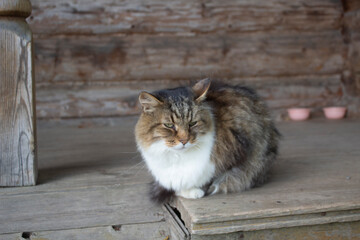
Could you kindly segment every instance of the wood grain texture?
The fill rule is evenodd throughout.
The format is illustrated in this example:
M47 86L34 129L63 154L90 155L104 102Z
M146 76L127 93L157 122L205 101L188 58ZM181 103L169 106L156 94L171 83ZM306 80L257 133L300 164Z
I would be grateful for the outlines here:
M132 225L137 232L136 224L150 224L155 227L169 220L161 207L152 204L147 197L148 184L152 179L136 152L133 131L136 117L118 119L108 126L92 124L78 119L61 121L70 123L60 126L58 121L52 124L40 121L39 138L39 185L25 188L0 188L0 234L8 234L26 232L33 232L54 237L59 229L66 236L77 232L83 237L92 232L91 228L102 229L107 232L112 225ZM327 224L333 222L344 222L358 219L360 208L358 161L360 150L356 147L360 136L360 121L309 121L297 123L281 123L280 129L284 137L281 147L281 157L274 167L269 183L259 188L239 194L213 196L197 200L181 200L177 207L194 238L209 234L232 233L226 236L239 236L238 231L254 229L258 230L271 228L299 226L311 224ZM172 220L173 227L169 232L180 238L189 236L180 224L181 220ZM77 228L87 228L83 230L74 230Z
M37 186L24 188L6 188L0 189L0 233L7 233L30 232L97 227L117 225L150 223L163 222L165 218L161 207L151 203L148 197L148 185L152 180L137 152L133 136L134 119L126 119L121 121L121 125L116 127L61 127L57 126L39 129L39 179Z
M339 29L342 9L341 1L323 0L315 0L308 2L301 0L295 0L290 2L278 0L270 0L265 2L260 0L254 0L238 1L234 0L218 1L208 0L204 1L198 0L194 1L188 0L178 1L174 0L168 1L154 0L145 2L140 0L124 0L118 1L112 0L94 1L82 0L78 1L70 0L51 1L33 0L34 12L30 23L36 34L88 34L136 33L145 34L172 33L179 34L217 32L240 32L263 31L318 31Z
M284 113L285 105L306 105L319 107L325 100L329 102L343 98L327 92L333 92L334 78L338 89L342 90L340 75L344 63L342 37L338 31L324 33L314 34L305 33L300 36L291 34L267 34L257 33L218 35L186 36L163 35L159 36L140 35L82 36L56 36L39 38L36 45L38 93L38 117L43 118L111 116L119 116L138 113L136 106L138 93L142 90L150 90L156 87L173 87L184 84L189 84L189 80L195 80L210 76L228 80L233 83L245 82L249 85L256 85L260 91L263 85L269 86L269 78L274 85L264 91ZM294 92L306 92L303 98ZM302 87L298 79L303 79ZM291 86L299 86L298 91ZM288 92L289 85L293 90ZM312 84L317 90L311 89ZM290 99L289 93L293 95Z
M157 222L164 220L164 216L161 209L150 202L147 196L147 184L132 184L134 185L116 186L116 185L97 187L93 186L63 190L42 192L23 194L0 196L1 203L0 210L1 214L0 219L2 223L0 229L0 233L12 233L24 231L26 232L52 230L79 228L140 223Z
M196 235L192 236L191 240L257 240L280 239L306 240L310 239L317 240L331 240L335 239L342 240L356 240L360 238L360 222L352 222L350 223L335 223L323 225L305 226L300 227L276 229L245 232L239 232L227 234L209 235L204 236ZM166 238L161 235L165 229L162 229L162 224L160 223L141 224L133 225L124 225L119 229L122 231L116 232L109 227L105 227L82 229L77 229L41 232L35 232L30 234L30 240L42 240L45 238L49 240L54 240L71 239L75 240L106 239L113 240L117 239L124 240L141 240L145 239L150 240L162 240ZM22 233L15 234L6 234L0 235L0 240L21 240L24 238L21 238ZM185 238L176 238L172 234L170 240L185 240ZM143 237L143 232L148 233L146 238ZM137 230L135 235L133 234L132 230Z
M41 86L37 89L37 105L38 117L43 118L57 118L84 117L108 117L138 114L140 110L138 103L138 93L142 90L151 91L163 88L176 87L183 85L190 85L191 81L186 80L174 81L168 80L146 81L138 82L126 81L118 83L114 82L105 84L99 83L89 84L85 86L76 86L72 83L65 83L56 86L40 83ZM322 115L320 107L339 102L343 97L344 93L340 74L319 75L310 75L290 77L265 77L233 78L224 81L234 84L243 84L254 87L258 92L267 102L272 109L275 116L282 116L283 120L286 116L286 108L295 106L314 107L314 113ZM279 83L283 85L281 88L278 87ZM358 110L354 109L353 113Z
M161 240L165 239L168 235L168 229L165 222L154 222L156 223L151 223L127 225L123 225L102 227L88 228L74 229L51 231L45 231L31 232L29 233L30 237L27 239L34 240L62 240L66 239L77 240L145 240ZM0 235L0 240L21 240L22 232L17 234L8 234Z
M0 16L9 16L22 17L26 18L26 17L30 16L32 8L29 0L4 0L0 1Z
M347 50L347 54L342 77L347 95L354 96L349 103L350 112L359 111L360 109L360 63L359 65L360 59L360 6L359 1L347 0L342 2L344 6L343 29L344 41L348 44Z
M306 84L313 79L325 79L323 86L317 85L318 91L309 88L310 99L320 99L330 94L321 95L327 91L327 83L335 75L341 76L338 80L338 84L343 90L340 97L326 99L322 102L296 98L290 99L291 105L310 105L318 109L326 103L334 102L349 106L348 117L356 117L360 115L359 101L357 86L360 78L355 61L349 60L350 56L357 56L358 48L356 44L351 45L346 40L346 25L357 25L357 19L349 17L358 5L352 0L317 0L313 1L299 0L292 1L270 0L265 2L260 0L192 1L165 1L153 0L149 1L109 0L98 1L76 0L45 1L33 0L33 13L29 20L31 26L34 30L36 41L36 74L42 96L38 100L41 106L38 111L40 118L108 116L118 116L137 113L131 100L132 96L124 100L121 92L118 104L115 93L121 90L119 86L131 84L131 93L142 91L144 85L157 85L159 81L167 82L166 87L177 85L172 83L193 80L211 76L235 82L239 79L257 79L265 85L268 78L280 78L273 87L279 99L273 99L279 107L274 110L277 119L284 119L286 109L287 89L288 82L302 76ZM54 106L58 107L61 111L55 111ZM110 96L105 95L107 88Z
M14 18L0 17L0 47L1 51L0 66L0 169L0 186L21 186L34 185L36 181L37 170L36 157L35 89L34 82L32 36L31 32L25 20L18 18Z
M48 82L59 84L63 82L84 82L90 84L94 82L111 82L157 80L180 80L187 79L192 80L214 75L230 79L238 77L255 77L316 75L341 73L344 62L342 37L339 31L331 31L307 34L295 35L287 33L281 34L277 33L269 34L254 33L242 34L187 36L161 35L150 36L146 35L112 35L105 38L98 36L58 36L42 38L38 38L36 44L37 75L39 83Z
M21 238L22 233L17 233L13 234L0 234L0 239L3 240L23 240L22 236Z
M240 240L263 240L274 239L279 240L283 239L302 240L306 240L310 239L315 240L331 240L335 239L342 240L356 240L360 238L360 222L352 222L348 223L336 223L321 225L305 226L289 228L284 228L267 230L239 232L227 234L212 235L202 236L192 236L192 240Z
M203 235L288 227L322 224L337 222L360 221L360 215L360 177L358 173L360 152L357 146L360 134L359 122L329 122L290 123L280 126L280 130L284 136L284 140L281 145L281 153L279 161L275 164L269 182L261 187L237 194L210 196L196 201L179 198L175 203L187 227L192 235Z

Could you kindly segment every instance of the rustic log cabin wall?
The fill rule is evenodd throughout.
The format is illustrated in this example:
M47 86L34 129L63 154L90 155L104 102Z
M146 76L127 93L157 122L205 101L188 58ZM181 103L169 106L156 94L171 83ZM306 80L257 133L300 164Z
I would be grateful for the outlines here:
M33 12L29 22L34 33L37 89L37 110L39 118L64 118L117 116L139 113L136 104L137 95L140 90L151 90L164 87L171 87L208 76L220 78L230 82L247 84L256 87L261 95L265 98L279 120L284 117L286 108L296 106L308 106L317 109L330 104L346 104L349 108L348 117L359 117L360 67L360 5L358 0L296 0L292 1L274 0L227 0L223 1L201 0L166 1L156 0L147 1L137 0L91 0L32 0Z

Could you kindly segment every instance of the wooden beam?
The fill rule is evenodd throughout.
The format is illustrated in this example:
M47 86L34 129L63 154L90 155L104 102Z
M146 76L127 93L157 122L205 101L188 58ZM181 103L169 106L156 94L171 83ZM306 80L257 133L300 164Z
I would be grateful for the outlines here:
M44 35L77 35L81 34L90 35L105 35L122 33L139 34L161 34L165 33L178 34L228 33L261 32L271 31L286 32L309 31L307 32L328 31L340 28L342 10L341 1L327 0L314 0L310 1L298 0L287 1L277 0L244 0L240 1L234 0L218 1L210 0L204 1L200 0L186 1L170 0L166 1L156 0L149 1L135 0L121 0L117 1L109 0L96 1L82 0L31 0L35 10L30 23L35 34Z
M119 82L111 81L107 83L101 82L90 84L78 84L68 81L60 84L40 82L37 82L37 115L38 119L60 118L93 117L107 117L122 116L138 114L140 111L138 104L138 95L140 90L154 91L160 89L191 85L190 81L185 79L177 81L169 79L170 80L128 81ZM273 76L241 78L221 79L229 83L247 85L256 89L262 98L264 98L273 111L281 111L282 118L287 116L285 109L293 106L313 107L315 112L321 111L321 107L327 104L336 103L342 98L342 87L340 79L340 74L328 74L326 75L315 75L272 77ZM349 113L354 114L359 112L354 109ZM344 103L348 103L350 100L344 99ZM281 117L277 112L274 116ZM320 115L323 116L322 111Z
M165 80L200 79L207 76L217 76L228 79L271 76L278 77L284 76L289 77L293 76L339 74L342 70L344 62L344 47L341 32L337 31L301 33L274 33L214 34L190 36L175 36L170 34L158 35L120 35L97 36L79 35L38 37L36 44L37 82L41 84L50 83L54 86L66 83L80 84L85 82L89 84L131 81Z
M25 19L31 12L31 5L29 0L1 0L0 3L0 96L0 186L20 186L35 185L37 173L36 150L35 94L33 63L33 44L31 31Z

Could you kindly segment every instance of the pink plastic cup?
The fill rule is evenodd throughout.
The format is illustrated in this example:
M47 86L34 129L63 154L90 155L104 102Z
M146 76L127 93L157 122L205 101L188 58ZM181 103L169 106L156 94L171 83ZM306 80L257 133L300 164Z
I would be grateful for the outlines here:
M308 119L310 115L310 109L308 108L291 108L287 110L288 112L288 114L291 120L298 121L302 121Z
M344 118L347 109L345 108L347 107L326 107L322 109L324 110L323 111L326 117L326 118L331 119L340 119Z

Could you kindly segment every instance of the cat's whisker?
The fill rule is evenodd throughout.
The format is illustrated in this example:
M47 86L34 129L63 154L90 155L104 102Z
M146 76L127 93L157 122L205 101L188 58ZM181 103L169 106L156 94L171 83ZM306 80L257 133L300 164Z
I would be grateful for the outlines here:
M131 170L138 167L139 165L144 164L146 163L142 160L140 162L136 164L131 166L128 168L127 169L127 170Z
M141 154L137 154L135 155L128 160L131 161L141 156L139 155Z
M138 153L134 155L130 160L133 160L141 155L142 154Z
M134 175L135 176L137 176L138 173L146 167L146 166L145 162L142 163L144 163L140 168Z

